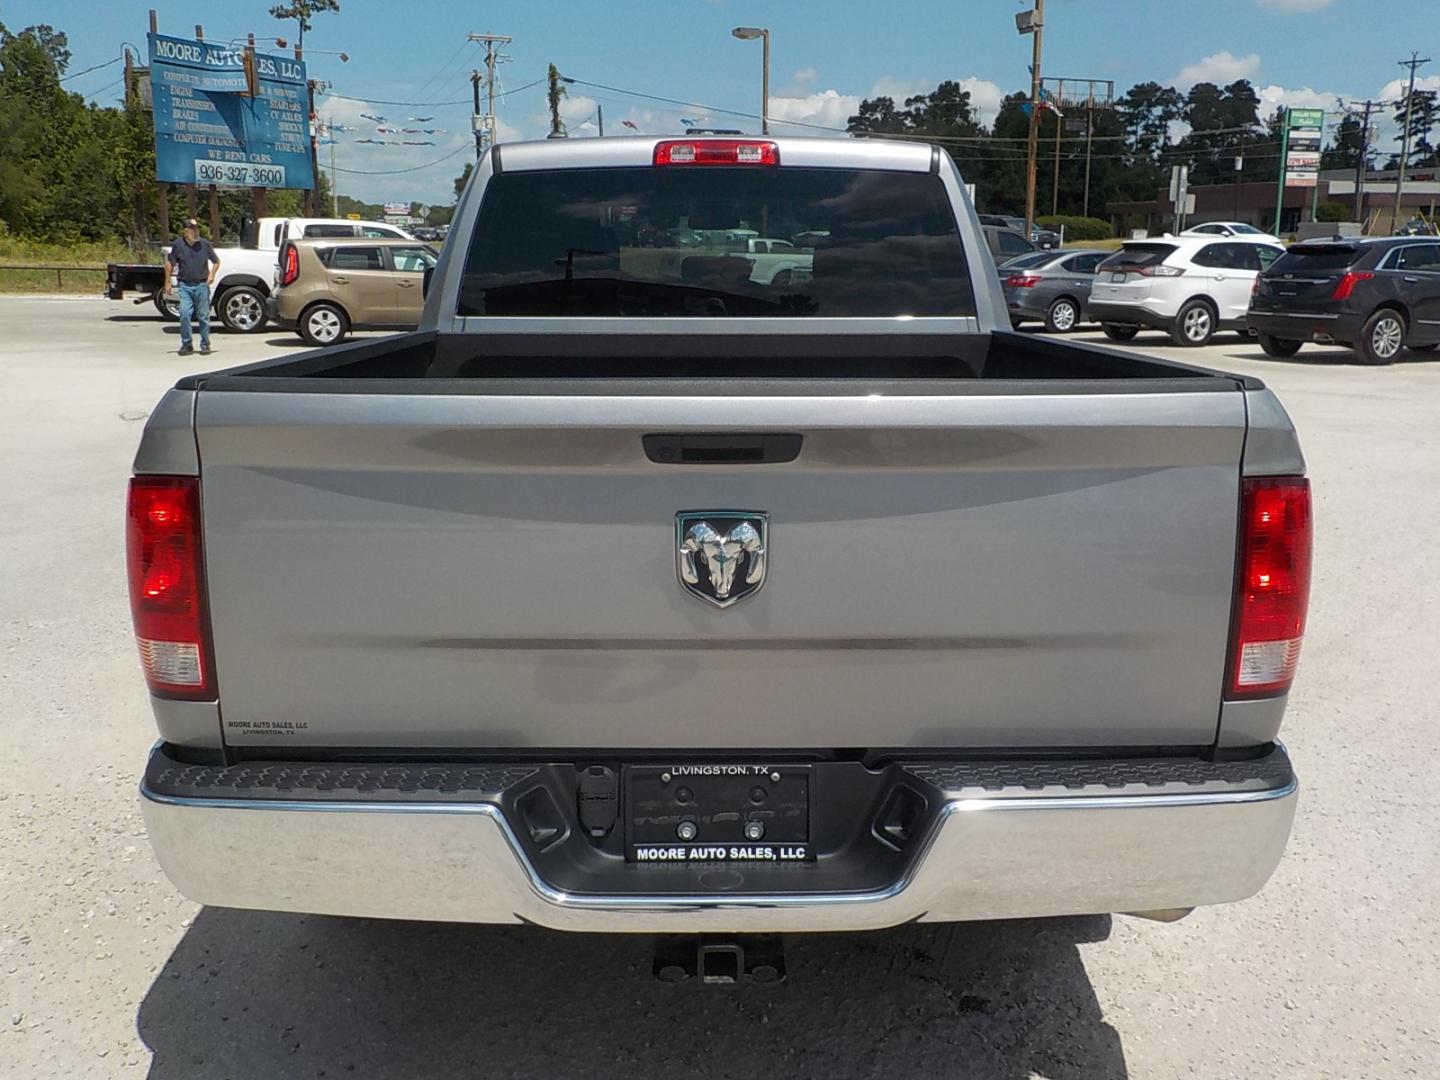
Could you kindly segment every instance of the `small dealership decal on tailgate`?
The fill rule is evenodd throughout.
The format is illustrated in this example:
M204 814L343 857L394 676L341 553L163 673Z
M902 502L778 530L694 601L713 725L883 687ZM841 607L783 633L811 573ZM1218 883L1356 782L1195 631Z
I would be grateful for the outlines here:
M688 764L627 766L623 772L627 853L632 862L669 863L692 862L807 862L814 858L809 842L809 802L810 766L705 762Z
M754 861L804 861L809 858L807 845L696 845L639 845L633 848L635 862Z

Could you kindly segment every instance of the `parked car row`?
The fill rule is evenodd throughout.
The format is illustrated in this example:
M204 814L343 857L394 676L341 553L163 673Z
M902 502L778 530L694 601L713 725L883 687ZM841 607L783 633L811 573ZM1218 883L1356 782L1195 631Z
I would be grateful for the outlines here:
M1009 230L1018 234L1023 238L1027 238L1025 219L1008 215L990 214L978 214L978 218L982 226ZM1063 240L1060 233L1036 224L1028 232L1028 239L1037 248L1047 250L1058 248Z
M1255 281L1247 321L1268 356L1294 356L1306 342L1351 346L1360 362L1377 365L1393 363L1404 349L1431 351L1440 346L1440 237L1396 237L1311 241L1293 245Z
M1279 242L1237 235L1222 239L1214 236L1175 236L1126 242L1121 249L1099 265L1090 298L1089 312L1100 322L1107 337L1118 341L1131 340L1142 327L1167 331L1175 345L1194 347L1206 345L1219 329L1245 330L1250 297L1257 275L1285 252Z
M216 247L221 266L211 291L214 315L229 332L256 333L266 328L266 304L271 295L280 250L287 240L352 238L412 240L402 228L384 223L333 218L294 218L266 217L250 222L241 245ZM168 289L164 264L108 264L106 295L113 300L127 299L126 292L141 292L133 303L151 302L163 317L178 320L178 297Z
M425 273L439 262L434 248L416 241L368 239L364 240L287 240L281 251L275 286L267 306L267 316L283 327L294 330L310 345L325 346L341 341L352 329L413 329L419 322L423 301Z
M1012 326L1018 328L1025 322L1040 321L1048 332L1065 333L1076 329L1080 323L1090 321L1089 300L1097 269L1110 253L1102 250L1064 249L1066 250L1033 252L1010 260L1000 267L1000 277Z

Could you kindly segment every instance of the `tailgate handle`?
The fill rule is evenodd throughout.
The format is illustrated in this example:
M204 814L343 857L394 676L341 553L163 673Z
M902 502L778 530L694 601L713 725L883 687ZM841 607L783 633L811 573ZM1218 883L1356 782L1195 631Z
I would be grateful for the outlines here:
M642 437L646 456L653 462L661 464L731 465L738 464L774 464L794 461L800 452L803 436L799 434L649 434Z

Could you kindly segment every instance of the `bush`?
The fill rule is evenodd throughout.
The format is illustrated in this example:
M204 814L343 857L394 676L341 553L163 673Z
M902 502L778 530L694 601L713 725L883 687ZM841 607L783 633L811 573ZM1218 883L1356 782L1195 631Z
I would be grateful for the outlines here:
M1108 239L1114 237L1109 223L1102 219L1072 215L1053 215L1036 218L1037 225L1056 231L1063 225L1066 241L1090 241Z
M1322 222L1346 222L1351 220L1351 209L1341 203L1328 201L1319 204L1316 210L1316 220Z

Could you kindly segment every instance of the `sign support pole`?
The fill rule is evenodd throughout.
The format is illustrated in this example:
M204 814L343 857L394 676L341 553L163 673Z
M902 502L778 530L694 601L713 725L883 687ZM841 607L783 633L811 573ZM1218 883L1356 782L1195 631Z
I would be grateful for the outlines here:
M1052 193L1052 215L1058 215L1060 180L1061 154L1061 137L1063 126L1063 120L1057 108L1053 110L1056 125L1053 188Z
M159 237L162 243L173 237L168 195L168 184L162 181L157 180L157 193L156 197L159 232ZM148 13L150 33L158 33L158 16L155 9L150 9Z
M1284 199L1286 187L1285 183L1288 160L1289 134L1290 128L1290 111L1287 107L1282 133L1277 190L1277 204L1274 221L1273 233L1277 238L1280 234Z
M268 216L268 189L262 186L251 186L252 216L257 223L261 217ZM255 44L255 35L251 32L247 37L247 47L253 59ZM245 242L245 237L241 236L242 247Z

